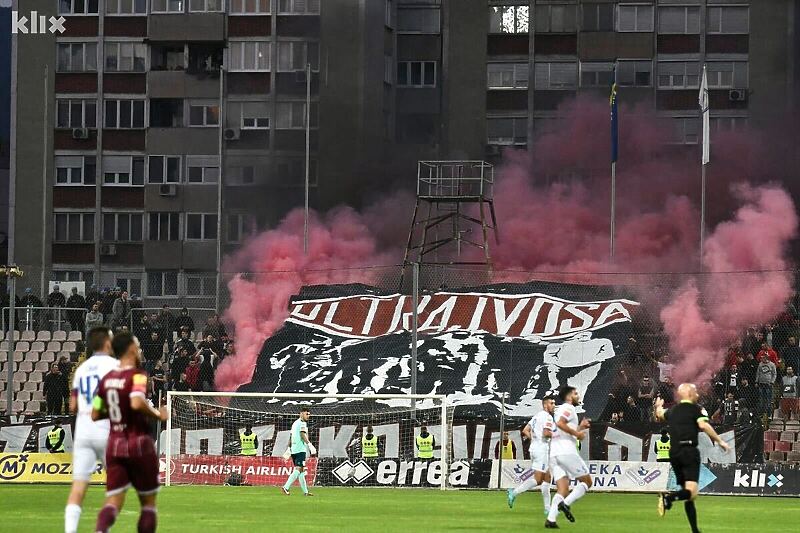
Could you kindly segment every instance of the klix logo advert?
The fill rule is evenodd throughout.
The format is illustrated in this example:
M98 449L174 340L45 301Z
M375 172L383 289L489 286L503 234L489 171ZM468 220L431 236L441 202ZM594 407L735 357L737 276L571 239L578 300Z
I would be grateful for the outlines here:
M784 485L783 481L784 477L782 474L768 474L758 470L744 471L737 469L735 472L733 484L734 487L751 488L761 488L768 487L777 489Z
M15 10L12 11L11 28L12 34L63 34L66 30L65 25L66 19L62 16L49 16L40 14L36 11L31 11L25 14Z

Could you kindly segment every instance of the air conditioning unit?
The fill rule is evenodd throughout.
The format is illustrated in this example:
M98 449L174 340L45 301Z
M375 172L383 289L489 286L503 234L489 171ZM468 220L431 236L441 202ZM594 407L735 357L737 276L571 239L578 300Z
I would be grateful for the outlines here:
M295 79L297 83L305 83L307 82L306 75L306 71L304 70L297 70L299 71L295 71Z
M72 130L72 137L73 139L84 140L89 138L89 130L86 128L76 128Z
M100 256L116 256L117 252L116 245L110 244L102 244L100 247Z
M729 91L729 100L733 102L743 102L747 100L747 91L744 89L733 89Z
M159 188L159 192L160 196L169 197L173 197L177 195L177 184L162 184Z
M227 140L238 140L240 137L240 130L237 128L226 128L224 131L224 139Z

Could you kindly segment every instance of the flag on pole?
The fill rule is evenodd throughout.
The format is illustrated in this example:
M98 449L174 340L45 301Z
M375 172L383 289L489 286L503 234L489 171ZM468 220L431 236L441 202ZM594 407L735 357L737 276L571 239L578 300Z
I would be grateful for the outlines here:
M699 94L699 104L702 116L702 164L704 165L710 162L710 130L709 113L709 98L706 67L704 64L703 68L702 77Z
M613 164L618 160L618 117L617 94L616 69L616 64L613 69L612 76L610 99L611 117L611 160Z

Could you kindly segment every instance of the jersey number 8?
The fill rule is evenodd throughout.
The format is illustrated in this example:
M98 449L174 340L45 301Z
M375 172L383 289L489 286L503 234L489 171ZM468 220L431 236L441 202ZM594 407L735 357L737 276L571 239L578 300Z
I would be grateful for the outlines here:
M114 423L118 423L121 422L122 416L119 404L119 395L118 390L114 389L109 389L107 392L108 409L108 413L110 421Z

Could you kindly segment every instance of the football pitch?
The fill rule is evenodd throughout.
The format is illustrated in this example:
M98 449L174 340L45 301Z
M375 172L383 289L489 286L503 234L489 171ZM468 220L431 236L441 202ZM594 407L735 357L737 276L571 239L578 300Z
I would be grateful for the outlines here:
M159 497L159 532L290 531L335 531L379 533L401 531L498 531L543 530L544 520L540 492L528 493L519 497L513 510L507 507L504 491L444 491L417 489L315 488L315 497L302 497L297 486L289 498L273 487L231 487L185 486L164 488ZM577 521L571 524L559 516L561 530L626 533L688 532L689 528L680 503L662 519L656 515L656 495L590 493L572 507ZM770 532L795 532L800 521L800 506L797 499L741 497L701 496L698 502L699 525L702 532L750 531L761 527ZM68 486L22 485L0 485L0 506L4 531L49 532L63 530L63 512ZM79 531L91 532L103 497L102 487L90 488ZM127 505L118 518L114 531L135 531L139 506L134 493L129 493Z

